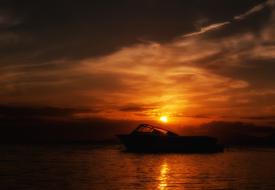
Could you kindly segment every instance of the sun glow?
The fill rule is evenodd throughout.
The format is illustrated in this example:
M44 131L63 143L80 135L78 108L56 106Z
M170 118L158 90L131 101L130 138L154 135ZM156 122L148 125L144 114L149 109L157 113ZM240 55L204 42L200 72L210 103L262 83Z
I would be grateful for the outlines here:
M166 116L161 116L159 119L161 122L166 123L168 122L168 117Z

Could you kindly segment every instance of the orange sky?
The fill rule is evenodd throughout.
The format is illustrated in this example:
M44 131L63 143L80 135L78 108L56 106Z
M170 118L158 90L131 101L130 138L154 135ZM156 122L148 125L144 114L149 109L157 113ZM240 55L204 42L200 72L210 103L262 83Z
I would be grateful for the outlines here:
M196 124L213 120L241 120L257 122L265 122L275 114L275 87L270 70L275 68L270 62L275 59L274 37L275 33L274 20L275 22L274 1L268 1L250 8L241 14L235 15L230 19L208 24L189 33L185 33L165 42L161 42L146 40L140 40L133 44L124 46L108 54L88 57L76 60L69 60L65 58L60 58L42 63L38 66L32 66L28 70L26 64L18 65L7 65L1 68L0 82L2 90L0 97L1 103L36 106L46 106L86 108L91 110L74 114L78 117L101 117L114 119L145 120L152 120L157 121L160 116L165 115L169 117L169 122L176 123ZM271 12L267 22L255 33L254 31L246 31L220 37L215 36L220 32L225 33L251 17L255 14L264 10L264 8L269 8ZM50 65L53 69L42 69Z

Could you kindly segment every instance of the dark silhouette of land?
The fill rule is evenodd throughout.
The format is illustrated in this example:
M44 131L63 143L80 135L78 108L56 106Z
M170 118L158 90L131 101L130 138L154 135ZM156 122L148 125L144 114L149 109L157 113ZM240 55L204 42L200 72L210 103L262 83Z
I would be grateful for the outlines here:
M0 106L0 143L118 143L119 141L115 136L116 134L129 133L140 123L139 121L119 120L111 120L100 118L77 119L72 116L75 110L74 109L54 108L32 108L18 107ZM249 123L237 122L214 121L197 127L191 126L186 126L178 128L176 132L181 135L204 135L216 137L220 143L231 146L235 145L248 146L266 146L275 147L275 128L271 126L262 126Z

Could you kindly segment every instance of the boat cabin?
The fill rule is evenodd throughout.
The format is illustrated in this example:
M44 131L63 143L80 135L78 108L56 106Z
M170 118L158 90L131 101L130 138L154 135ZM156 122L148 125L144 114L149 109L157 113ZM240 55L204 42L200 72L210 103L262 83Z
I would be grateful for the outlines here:
M157 127L151 126L153 125L145 124L141 124L130 134L135 134L150 135L167 136L178 136L178 135L170 131Z

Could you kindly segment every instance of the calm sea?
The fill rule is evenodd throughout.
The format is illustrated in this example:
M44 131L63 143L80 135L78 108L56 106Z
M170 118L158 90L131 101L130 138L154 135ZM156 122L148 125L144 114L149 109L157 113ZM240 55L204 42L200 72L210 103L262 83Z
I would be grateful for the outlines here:
M17 189L40 190L44 189L55 190L71 189L78 190L105 190L120 189L125 190L148 189L152 190L157 189L161 190L170 189L264 189L275 189L275 149L239 149L235 148L227 149L224 153L210 154L134 154L121 151L121 146L117 145L100 146L90 145L11 145L0 145L0 190Z

